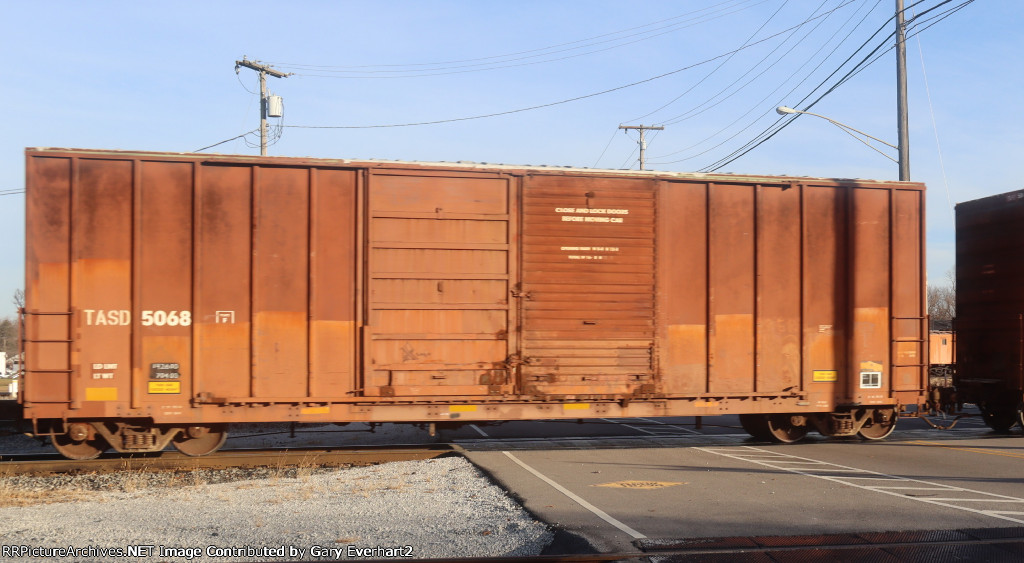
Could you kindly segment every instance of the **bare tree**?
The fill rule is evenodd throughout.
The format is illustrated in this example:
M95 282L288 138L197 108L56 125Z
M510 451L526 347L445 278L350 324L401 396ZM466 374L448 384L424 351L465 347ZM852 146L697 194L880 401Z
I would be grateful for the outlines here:
M952 321L956 313L955 271L951 269L947 272L946 277L947 284L939 285L929 285L927 291L928 297L929 315L931 319L931 330L952 330Z
M20 308L24 307L25 301L25 297L24 290L20 289L16 289L13 296L12 301L15 306L20 309Z

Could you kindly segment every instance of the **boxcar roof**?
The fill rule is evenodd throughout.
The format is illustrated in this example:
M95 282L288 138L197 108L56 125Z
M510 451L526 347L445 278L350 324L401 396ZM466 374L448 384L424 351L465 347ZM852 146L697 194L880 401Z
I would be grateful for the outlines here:
M755 183L772 185L813 183L820 184L855 185L863 187L914 189L924 189L924 183L863 179L773 175L683 172L651 170L609 169L548 165L522 165L465 161L441 162L392 160L242 155L234 154L166 152L42 147L26 148L26 155L96 156L101 158L120 159L163 160L236 163L295 166L398 169L449 170L509 172L601 176L614 176L645 177L669 180L673 179L728 183L733 182Z

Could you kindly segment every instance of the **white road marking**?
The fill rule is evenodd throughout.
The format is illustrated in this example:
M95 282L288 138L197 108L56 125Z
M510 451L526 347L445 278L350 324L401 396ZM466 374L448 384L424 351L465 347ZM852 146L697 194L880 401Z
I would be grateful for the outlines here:
M489 437L489 435L476 425L474 424L470 424L469 426L482 436L485 437Z
M1024 498L1014 497L942 484L890 475L776 452L772 452L751 446L739 446L737 447L698 447L694 449L779 470L834 482L858 488L901 498L978 514L1024 524L1024 511L994 510L985 510L961 506L955 503L985 502L1002 503L1018 503L1024 510ZM762 453L773 453L772 458L783 457L822 464L822 468L795 467L781 463L766 460ZM964 494L966 498L928 498L914 495L908 491L944 491ZM867 480L878 480L900 484L895 486L887 485L873 485L862 483ZM861 474L859 476L847 475L831 475L845 472Z
M504 450L502 453L515 463L554 488L558 491L577 503L600 518L613 526L629 535L635 539L644 539L648 537L609 515L605 512L580 497L525 463L511 453ZM469 425L484 437L490 437L484 431L474 424Z
M703 436L704 434L681 426L670 424L652 419L643 418L625 419L606 419L602 418L600 420L617 424L646 434L658 436L671 436L678 435L679 431ZM632 425L621 420L638 420L663 426L666 429L670 429L668 432L650 429Z
M656 419L641 418L637 419L652 423L667 426L665 427L676 429L693 434L702 435L702 433L695 430L689 429L678 425L670 424Z

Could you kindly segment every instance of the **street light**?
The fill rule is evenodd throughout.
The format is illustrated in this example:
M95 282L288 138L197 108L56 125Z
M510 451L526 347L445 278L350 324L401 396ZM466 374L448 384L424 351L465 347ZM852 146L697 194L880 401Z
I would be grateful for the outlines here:
M796 114L805 114L815 116L826 120L835 125L845 132L864 144L895 163L900 164L898 160L891 157L878 149L863 139L853 133L857 133L871 139L886 145L899 151L899 147L870 135L847 125L822 115L810 112L798 110L784 106L780 106L775 110L779 115Z

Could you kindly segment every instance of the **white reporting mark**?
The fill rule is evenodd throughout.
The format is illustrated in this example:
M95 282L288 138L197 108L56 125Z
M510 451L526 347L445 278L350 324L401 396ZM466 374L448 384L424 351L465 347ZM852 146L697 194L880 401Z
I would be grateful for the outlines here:
M537 470L522 461L511 453L504 450L502 453L512 461L535 476L554 488L558 491L608 523L629 535L635 539L645 539L647 536L637 531L598 508L541 473ZM484 437L490 437L481 429L475 425L471 424L470 427Z

